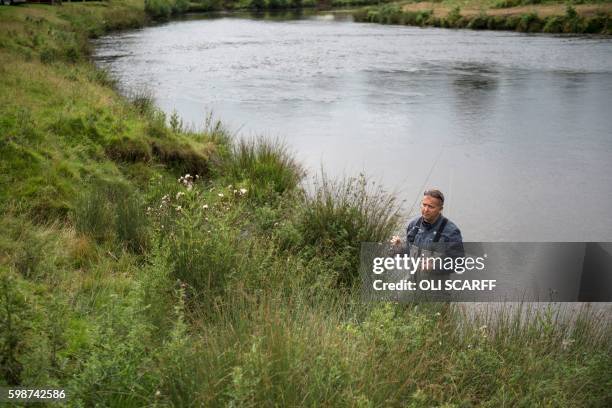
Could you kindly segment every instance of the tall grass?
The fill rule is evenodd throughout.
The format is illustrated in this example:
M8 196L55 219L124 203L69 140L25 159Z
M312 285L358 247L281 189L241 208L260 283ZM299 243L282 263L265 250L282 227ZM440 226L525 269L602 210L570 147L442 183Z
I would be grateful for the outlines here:
M137 253L141 253L147 250L149 246L149 227L143 204L138 195L125 185L102 182L94 182L89 189L80 195L76 202L73 214L73 219L77 231L88 236L101 243L114 239L125 249Z
M304 204L297 223L304 245L315 250L318 256L328 256L332 254L337 262L335 266L339 273L339 281L344 284L352 283L357 274L361 242L384 242L396 231L400 220L399 206L395 197L362 175L358 177L333 181L322 172L320 179L316 181L313 189L306 194Z
M223 165L228 179L245 185L250 192L249 197L261 203L272 200L279 196L296 188L304 175L304 171L288 151L285 145L279 140L270 140L262 138L254 139L240 139L234 145L228 158Z

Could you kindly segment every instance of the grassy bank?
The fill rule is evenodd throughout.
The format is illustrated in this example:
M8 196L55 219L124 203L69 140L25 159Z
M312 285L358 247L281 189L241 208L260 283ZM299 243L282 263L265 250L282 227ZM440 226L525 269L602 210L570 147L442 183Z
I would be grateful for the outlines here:
M282 145L271 140L240 141L228 134L220 123L202 117L202 131L184 127L178 115L164 116L145 92L123 97L116 92L112 78L90 64L88 39L113 29L139 26L147 21L142 1L67 3L60 7L33 5L0 8L0 259L0 384L66 388L72 406L400 406L542 405L604 407L610 405L611 328L608 321L584 313L573 326L557 318L557 312L523 313L487 321L486 313L476 320L464 316L459 308L431 305L364 304L360 302L355 273L361 241L387 240L400 222L394 199L362 178L334 182L324 178L308 193L299 186L304 172Z
M455 0L446 0L441 2L400 2L363 8L354 13L355 21L406 25L497 30L507 30L523 32L608 34L612 33L612 26L610 16L612 12L612 2L585 2L586 4L574 4L551 1L547 2L531 0L497 0L475 0L462 2Z

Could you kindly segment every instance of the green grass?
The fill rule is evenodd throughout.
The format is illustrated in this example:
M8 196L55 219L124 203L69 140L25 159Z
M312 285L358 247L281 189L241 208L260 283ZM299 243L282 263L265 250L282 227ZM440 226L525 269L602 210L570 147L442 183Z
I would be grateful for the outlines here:
M354 19L359 22L369 22L385 24L397 24L419 26L430 26L448 28L466 28L480 30L507 30L523 32L570 33L584 34L610 34L610 14L602 11L594 15L584 16L579 14L571 4L567 3L564 15L553 15L541 17L534 11L529 11L519 15L492 15L492 9L538 4L534 2L509 3L505 0L492 4L485 1L461 2L450 0L441 3L451 9L444 15L436 16L432 10L406 11L401 7L407 3L399 2L361 8L353 12ZM472 8L472 13L462 14L462 7ZM481 7L478 14L473 14L473 7ZM599 2L588 2L588 4L599 4ZM559 5L559 1L550 3Z
M89 63L88 37L147 21L143 2L70 3L57 7L30 5L0 8L0 182L0 385L41 386L67 389L71 406L442 406L565 406L604 407L610 405L611 324L600 316L584 313L571 324L556 315L556 310L464 313L458 306L362 303L355 273L360 242L387 240L399 224L395 197L362 177L335 181L322 176L314 186L303 185L303 169L281 143L263 139L237 140L209 116L202 132L185 128L179 116L162 114L145 91L124 98L113 89L113 79Z

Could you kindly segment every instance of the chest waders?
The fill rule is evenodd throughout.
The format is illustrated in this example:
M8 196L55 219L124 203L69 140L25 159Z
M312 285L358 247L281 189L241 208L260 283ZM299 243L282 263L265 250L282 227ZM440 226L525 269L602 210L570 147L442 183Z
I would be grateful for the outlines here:
M425 250L418 246L414 245L415 238L422 228L423 218L421 217L414 229L417 232L408 237L407 245L409 250L410 257L418 259L422 255L431 256L435 254L433 250ZM439 242L442 236L442 234L448 222L447 218L443 217L441 222L434 234L434 239L430 242L434 244ZM420 266L414 273L413 277L414 281L418 283L421 279L423 274L430 271L422 270ZM425 295L425 298L430 298L431 295ZM427 254L423 253L427 251ZM423 260L424 263L425 256Z

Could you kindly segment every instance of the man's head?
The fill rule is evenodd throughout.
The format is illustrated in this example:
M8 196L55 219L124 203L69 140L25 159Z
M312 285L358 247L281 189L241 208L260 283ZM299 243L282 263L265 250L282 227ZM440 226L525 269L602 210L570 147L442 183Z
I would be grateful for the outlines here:
M424 196L421 203L421 214L424 220L429 223L433 223L437 220L441 213L443 208L444 200L444 195L438 190L428 190L424 192Z

